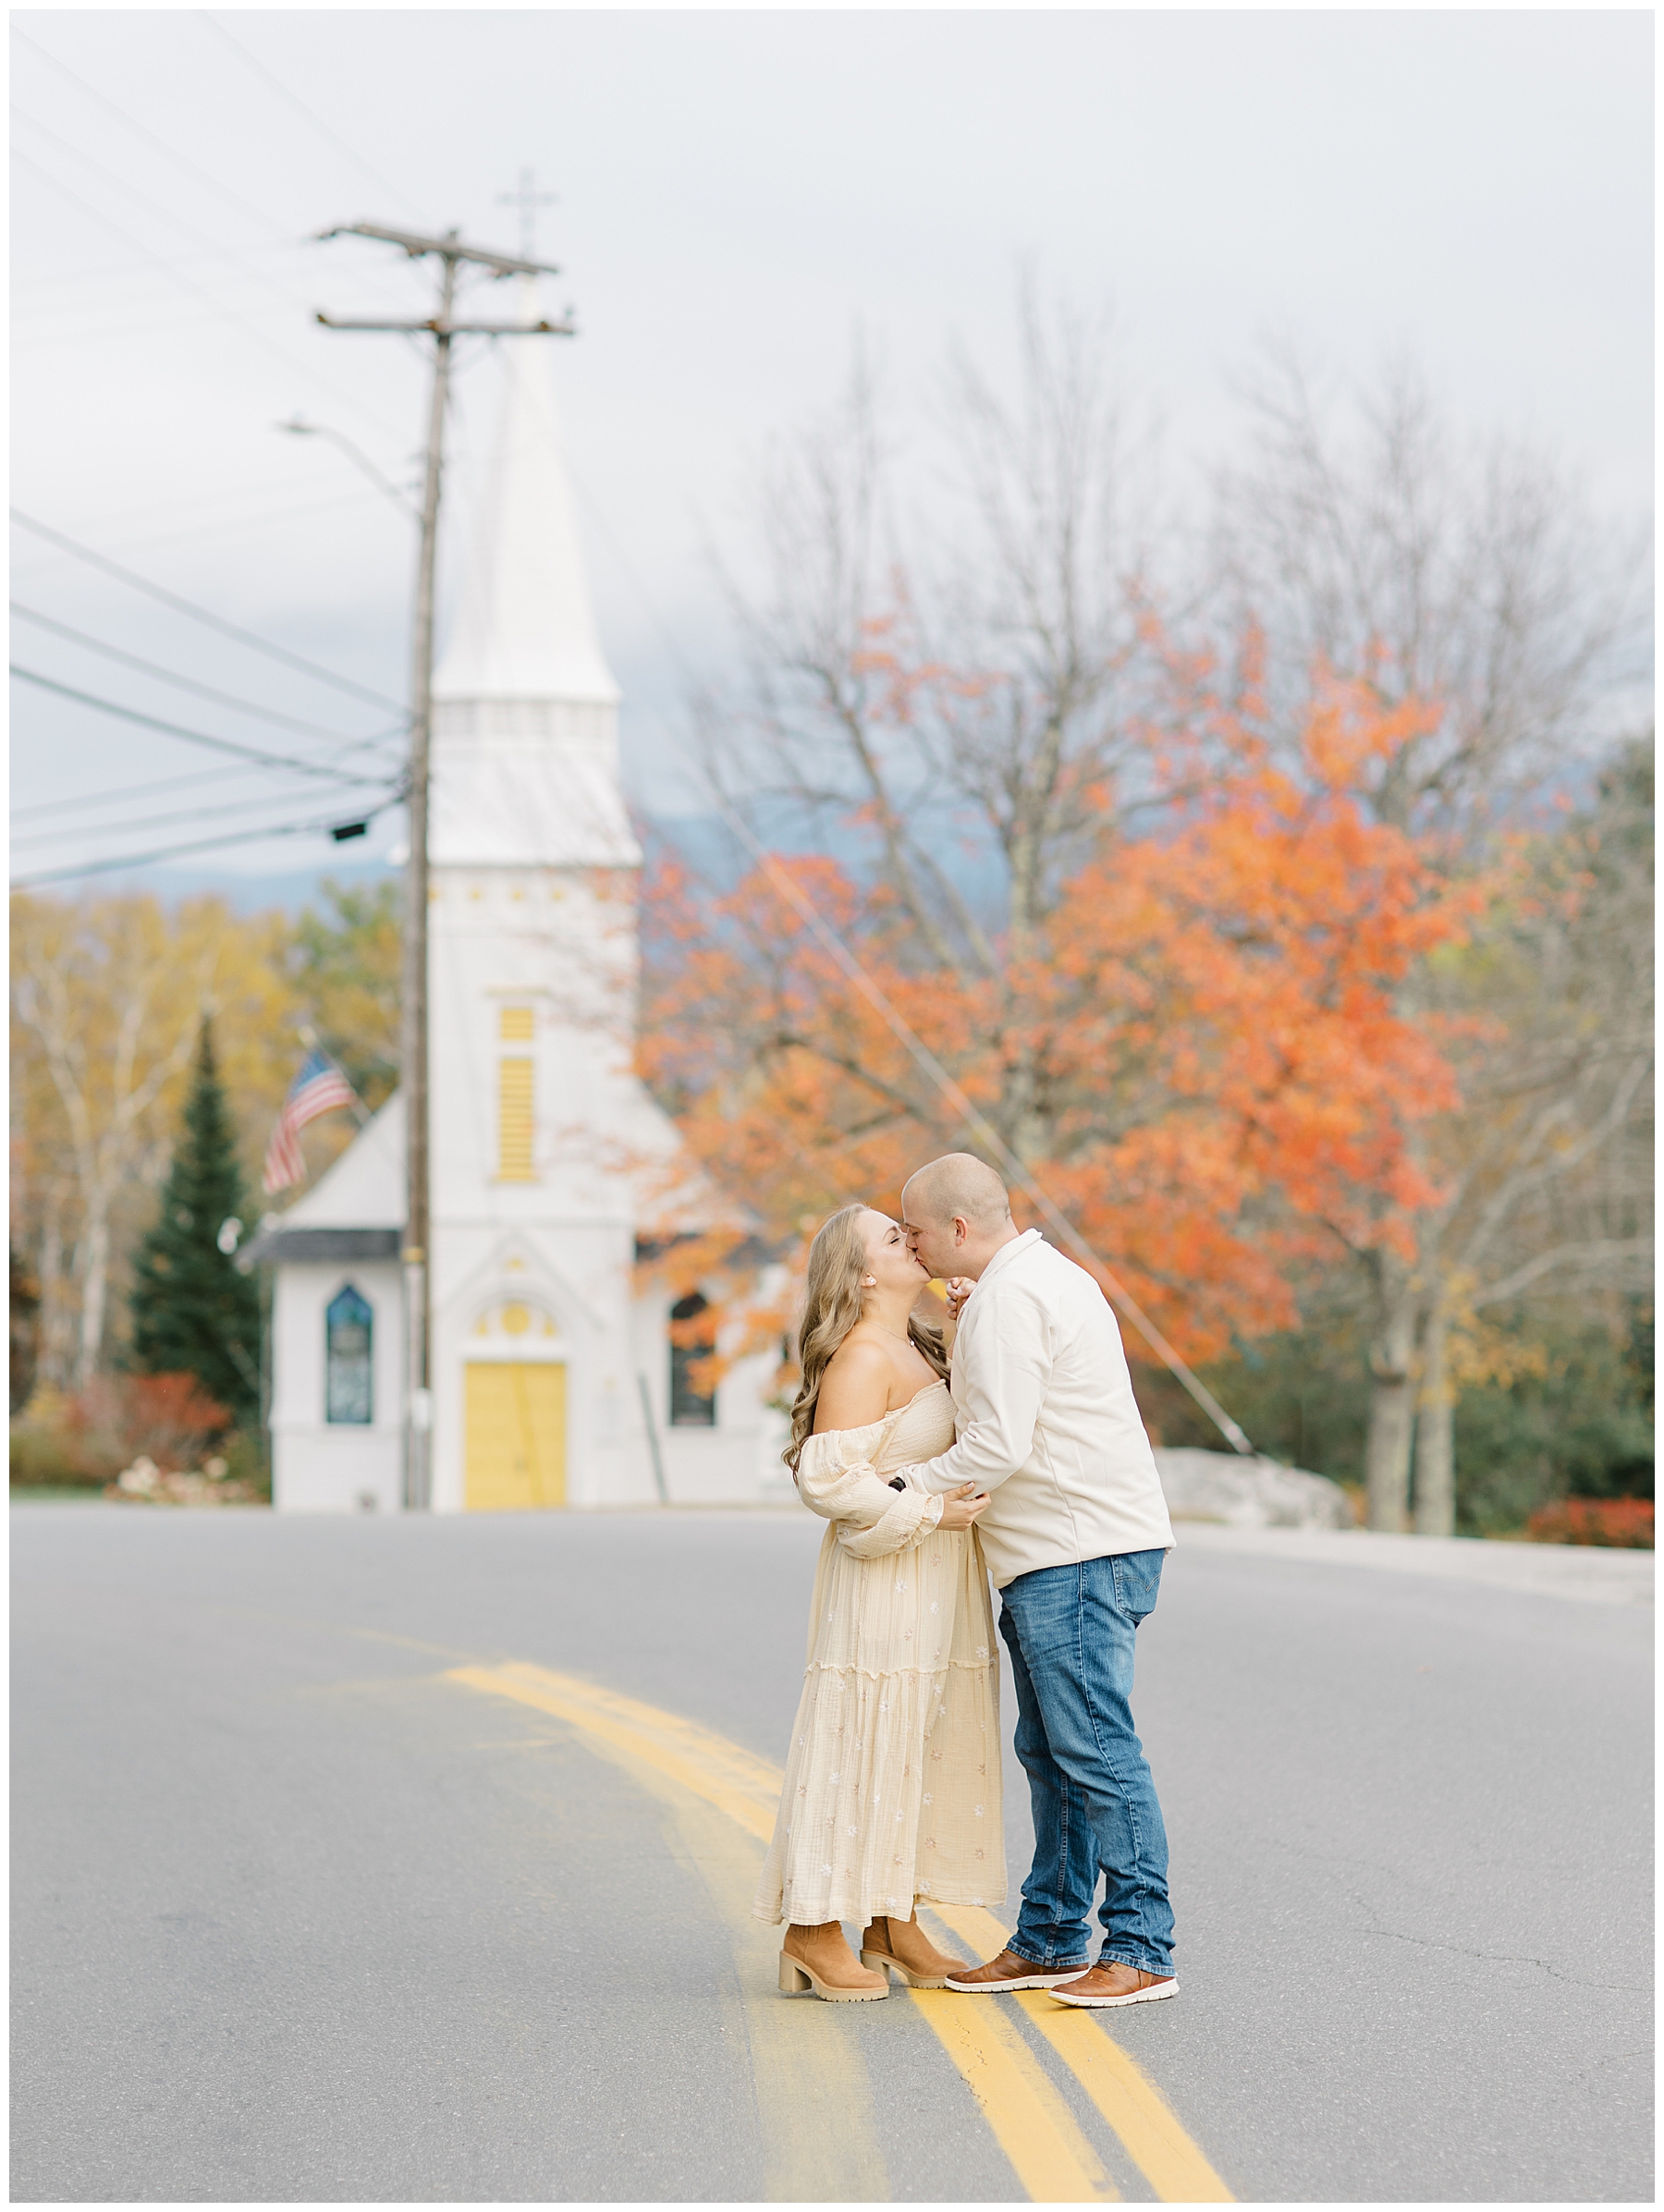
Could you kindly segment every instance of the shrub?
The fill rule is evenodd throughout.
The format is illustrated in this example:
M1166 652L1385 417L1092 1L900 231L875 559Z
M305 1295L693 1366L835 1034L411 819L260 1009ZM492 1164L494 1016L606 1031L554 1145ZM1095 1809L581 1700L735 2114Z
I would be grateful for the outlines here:
M1633 1497L1599 1498L1572 1497L1530 1515L1526 1527L1527 1537L1536 1542L1633 1548L1654 1548L1654 1505L1652 1499Z
M228 1409L211 1397L191 1373L168 1373L101 1377L72 1403L71 1420L86 1437L89 1455L116 1460L112 1473L142 1454L166 1473L194 1468L231 1425Z
M103 1375L73 1398L38 1390L24 1413L12 1422L10 1456L12 1483L28 1486L102 1485L142 1455L167 1473L196 1468L230 1428L229 1412L205 1393L193 1375Z
M68 1432L67 1422L69 1401L59 1392L38 1387L23 1411L12 1418L10 1428L10 1482L17 1486L48 1488L98 1486L106 1479L108 1469L86 1466L78 1440Z

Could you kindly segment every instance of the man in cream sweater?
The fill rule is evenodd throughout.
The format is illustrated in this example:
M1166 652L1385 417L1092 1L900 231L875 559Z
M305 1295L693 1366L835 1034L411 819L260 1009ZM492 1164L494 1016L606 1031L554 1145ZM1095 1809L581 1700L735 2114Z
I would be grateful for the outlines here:
M936 1277L970 1279L954 1345L951 1381L958 1439L947 1452L917 1471L928 1489L944 1493L972 1480L991 1497L977 1528L1002 1604L1000 1629L1009 1651L1017 1705L1015 1749L1029 1777L1036 1847L1015 1933L998 1959L948 1978L948 1987L972 1993L1043 1988L1071 2005L1117 2007L1175 1995L1166 1827L1130 1709L1136 1628L1156 1605L1163 1559L1173 1540L1163 1492L1134 1399L1117 1321L1095 1278L1030 1232L1017 1232L1001 1179L973 1156L957 1153L918 1170L902 1192L903 1218L912 1249ZM1089 1916L1100 1867L1105 1877L1100 1958L1088 1966Z

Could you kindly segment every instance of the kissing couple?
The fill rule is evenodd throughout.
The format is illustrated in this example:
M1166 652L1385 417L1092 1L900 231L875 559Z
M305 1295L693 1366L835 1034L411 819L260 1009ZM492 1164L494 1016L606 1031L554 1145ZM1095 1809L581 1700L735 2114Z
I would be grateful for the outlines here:
M1165 1825L1130 1709L1136 1628L1155 1607L1171 1526L1114 1315L1094 1277L1012 1220L1005 1184L973 1155L954 1153L916 1171L902 1191L902 1221L856 1204L822 1224L809 1255L789 1463L803 1503L829 1522L817 1562L804 1678L778 1815L752 1913L771 1925L786 1922L779 1987L844 2003L887 1998L892 1971L912 1986L982 1994L1042 1988L1068 2005L1113 2008L1176 1995ZM1016 1930L997 1959L973 1968L938 1951L916 1921L916 1903L997 1905L1006 1896L997 1653L987 1578L992 1570L1016 1693L1015 1751L1029 1778L1035 1847ZM931 1278L947 1281L954 1343L912 1310ZM1100 1871L1105 1881L1100 1956L1088 1961L1089 1917ZM858 1961L840 1924L862 1928Z

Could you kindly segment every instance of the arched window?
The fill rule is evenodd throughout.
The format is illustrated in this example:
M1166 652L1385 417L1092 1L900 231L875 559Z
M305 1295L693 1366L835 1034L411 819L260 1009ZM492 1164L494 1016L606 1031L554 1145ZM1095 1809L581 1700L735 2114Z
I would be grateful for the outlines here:
M327 1423L369 1424L373 1419L373 1314L371 1306L349 1283L341 1289L326 1309L326 1417Z
M685 1344L671 1340L670 1417L671 1425L716 1425L716 1394L695 1388L690 1374L695 1363L710 1356L714 1345L703 1335L700 1340ZM671 1307L672 1323L691 1323L707 1311L707 1300L695 1290Z

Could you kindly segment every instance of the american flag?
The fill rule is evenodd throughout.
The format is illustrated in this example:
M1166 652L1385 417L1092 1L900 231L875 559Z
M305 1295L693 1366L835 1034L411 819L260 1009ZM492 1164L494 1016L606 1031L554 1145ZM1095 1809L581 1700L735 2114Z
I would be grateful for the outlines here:
M358 1106L357 1095L339 1068L320 1050L312 1049L295 1077L273 1130L264 1161L263 1188L268 1196L305 1179L305 1166L298 1133L308 1122L335 1108Z

